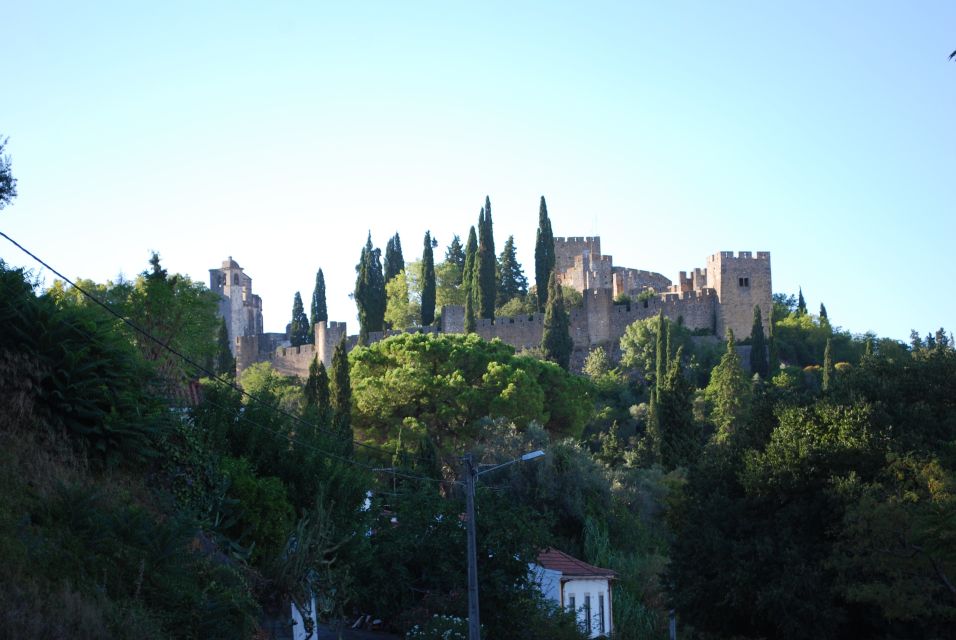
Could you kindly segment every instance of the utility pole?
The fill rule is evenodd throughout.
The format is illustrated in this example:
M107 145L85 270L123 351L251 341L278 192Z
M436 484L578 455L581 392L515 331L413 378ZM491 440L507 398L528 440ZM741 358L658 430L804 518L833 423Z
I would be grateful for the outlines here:
M466 453L463 458L465 466L466 518L468 558L468 583L469 617L468 621L469 633L469 640L480 640L480 632L477 567L476 534L475 510L474 503L477 474L472 453Z

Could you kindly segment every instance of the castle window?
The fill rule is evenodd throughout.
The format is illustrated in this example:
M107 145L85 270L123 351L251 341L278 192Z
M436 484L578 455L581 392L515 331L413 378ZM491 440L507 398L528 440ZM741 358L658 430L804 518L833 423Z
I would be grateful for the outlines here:
M742 277L737 279L740 287L749 287L749 277Z
M239 283L239 278L238 274L233 274L233 283L234 285L238 285Z

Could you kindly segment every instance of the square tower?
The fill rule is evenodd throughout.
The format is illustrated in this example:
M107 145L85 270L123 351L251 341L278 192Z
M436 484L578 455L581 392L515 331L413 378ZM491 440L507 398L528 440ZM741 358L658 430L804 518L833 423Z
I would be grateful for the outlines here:
M772 303L772 294L770 253L742 251L736 255L731 251L722 251L707 258L707 284L715 290L718 300L716 316L716 332L719 337L723 337L729 327L737 340L748 338L752 330L754 306L760 306L765 335L769 329L769 316Z

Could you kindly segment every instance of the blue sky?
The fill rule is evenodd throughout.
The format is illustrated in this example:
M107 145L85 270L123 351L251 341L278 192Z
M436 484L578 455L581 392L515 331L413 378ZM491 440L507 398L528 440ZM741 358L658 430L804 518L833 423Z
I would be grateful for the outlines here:
M601 235L603 248L619 264L662 272L672 279L719 250L771 250L775 292L795 292L801 285L812 310L823 301L835 325L905 339L911 329L955 328L956 300L947 286L956 220L956 63L946 59L956 45L956 4L951 2L651 3L481 3L480 7L437 2L329 3L18 3L6 1L0 26L5 62L0 118L21 195L0 214L0 228L69 275L104 280L144 270L150 249L160 251L166 267L202 281L229 254L245 268L264 301L266 330L283 329L297 289L309 300L317 267L326 271L330 315L357 330L353 301L354 267L369 228L378 247L398 230L408 259L418 256L426 228L444 245L475 223L486 194L491 196L497 246L513 233L525 271L532 271L538 197L545 194L556 235ZM3 243L0 259L32 267L28 258Z

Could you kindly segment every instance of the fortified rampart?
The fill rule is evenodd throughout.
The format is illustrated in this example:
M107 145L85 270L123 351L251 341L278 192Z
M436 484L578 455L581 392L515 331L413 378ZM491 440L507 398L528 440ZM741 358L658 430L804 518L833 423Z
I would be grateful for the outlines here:
M581 292L584 305L569 310L570 331L574 347L572 366L581 366L587 353L596 346L603 346L616 356L620 339L628 326L634 322L663 314L691 329L711 333L720 338L729 327L740 340L750 335L754 306L761 306L765 333L768 327L772 288L769 252L719 252L707 258L706 267L680 273L676 283L655 272L613 266L611 257L600 254L600 237L555 238L556 270L563 266L562 281ZM357 336L348 336L345 322L319 322L314 327L315 343L295 347L277 344L282 334L238 335L234 341L239 372L254 362L269 361L280 373L306 377L313 358L318 358L329 369L335 346L345 337L348 350L357 345ZM519 350L540 347L545 314L534 314L476 320L476 334L487 340L499 339ZM462 306L446 306L442 309L440 326L410 329L415 332L438 333L463 333L465 313ZM370 343L402 332L388 331L369 334ZM632 297L630 304L614 304L613 299L624 292ZM655 294L635 300L633 294L649 291ZM250 278L247 299L257 300L258 296L251 297ZM257 309L261 328L261 300Z

